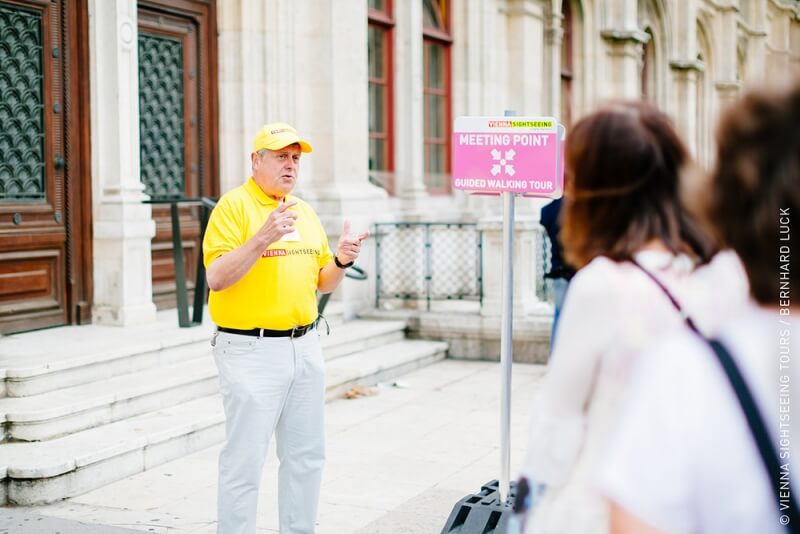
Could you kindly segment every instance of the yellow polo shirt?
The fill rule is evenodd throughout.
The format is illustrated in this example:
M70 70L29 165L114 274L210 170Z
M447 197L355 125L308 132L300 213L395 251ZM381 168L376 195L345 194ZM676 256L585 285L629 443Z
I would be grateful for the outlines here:
M212 319L218 326L240 329L264 328L282 330L311 323L317 316L316 292L320 270L333 259L325 232L317 215L309 205L295 196L287 195L287 202L298 201L290 210L299 213L294 226L300 236L294 240L280 240L270 245L247 273L238 281L224 290L210 292L209 307ZM246 183L227 193L221 198L210 216L203 243L204 263L207 268L218 257L241 246L259 230L273 210L278 207L278 202L264 193L251 177Z

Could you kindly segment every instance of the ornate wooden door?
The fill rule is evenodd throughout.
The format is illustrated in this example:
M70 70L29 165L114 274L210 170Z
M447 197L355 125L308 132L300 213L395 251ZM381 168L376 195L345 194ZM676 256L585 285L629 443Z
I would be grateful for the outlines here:
M88 131L88 88L86 39L78 41L78 34L86 35L87 18L84 2L77 0L0 0L0 334L70 323L86 322L90 319L91 261L91 218Z
M217 192L216 65L216 30L214 22L215 4L210 0L148 0L139 2L139 62L141 173L146 192L154 199L208 196L215 196ZM157 228L152 248L153 299L159 307L175 306L175 276L170 213L167 205L153 205L153 215ZM199 207L182 207L180 211L182 247L187 276L192 290L200 247Z

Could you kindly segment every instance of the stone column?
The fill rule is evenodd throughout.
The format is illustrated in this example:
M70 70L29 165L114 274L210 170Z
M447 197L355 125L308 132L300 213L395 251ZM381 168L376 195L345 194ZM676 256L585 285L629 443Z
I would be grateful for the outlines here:
M669 63L672 73L673 88L670 92L671 98L667 110L674 118L677 131L686 142L691 152L698 156L699 121L697 104L699 91L698 83L700 72L705 67L697 59L697 51L699 47L697 40L696 6L692 0L687 0L677 5L674 13L673 26L670 30L676 37L672 43L671 59ZM703 58L707 62L711 58Z
M550 309L549 305L539 300L536 293L537 273L541 268L541 227L536 219L529 217L516 217L514 226L513 275L513 313L515 317L528 315ZM502 311L503 241L503 217L489 217L481 220L478 225L478 229L483 232L483 300L481 311L482 316L500 316ZM517 199L517 205L524 199Z
M137 4L135 0L88 0L89 13L91 116L92 139L94 296L93 322L123 326L154 321L156 309L152 301L151 240L155 234L155 225L152 219L150 206L141 202L147 199L140 179L139 158L139 121Z
M267 38L275 32L267 30L267 21L272 21L276 27L288 27L290 21L285 20L276 2L265 3L258 0L230 0L217 3L217 17L219 68L219 102L220 192L224 193L243 183L250 174L250 155L252 139L260 126L268 122L280 121L293 122L295 118L293 109L288 108L278 94L268 92L266 81L266 67L284 55L286 51L267 45ZM285 41L287 36L284 30L278 37ZM286 80L286 72L281 79ZM283 93L292 92L284 89Z
M547 26L544 32L545 41L543 76L547 81L546 85L542 88L543 111L542 115L551 115L561 118L561 49L563 41L563 22L561 12L561 2L566 0L551 0L551 11Z
M604 3L606 26L599 32L606 44L606 50L608 70L605 77L608 81L601 96L617 98L639 98L641 90L640 80L642 45L647 42L649 36L638 28L637 16L638 10L636 0L618 0Z
M738 72L737 46L738 40L738 6L732 1L717 7L719 20L720 40L718 59L715 65L715 85L722 110L738 98L741 87Z
M424 130L423 70L422 1L411 0L394 3L396 25L394 46L395 56L395 116L394 136L395 144L395 176L396 192L399 196L411 199L427 194L424 183L424 143L422 135Z
M297 192L316 209L325 228L332 248L336 246L344 219L349 219L353 233L369 230L371 223L386 216L386 192L368 181L368 86L367 3L353 0L337 2L319 2L312 0L297 2L287 0L283 4L286 9L294 9L294 33L292 37L294 60L293 74L296 87L293 106L296 110L298 130L309 136L314 148L301 169ZM373 303L374 284L346 279L335 295L344 301L346 315L350 316ZM364 243L358 265L373 273L374 239ZM282 70L268 69L267 78L280 80ZM405 112L395 107L395 120L400 120ZM401 18L402 6L397 6L397 17ZM341 24L340 20L348 20L351 24ZM396 160L402 166L402 156Z
M542 48L543 21L544 17L542 5L532 0L510 0L507 7L508 29L509 95L508 106L520 115L552 115L557 116L559 112L558 105L547 105L547 95L552 89L553 83L549 84L548 91L544 90L543 80L549 80L553 72L551 67L543 77L545 52ZM556 53L561 52L557 44ZM555 80L559 79L558 72Z
M680 103L680 105L675 106L673 114L677 131L686 142L688 147L693 154L697 155L698 143L698 118L697 114L698 80L698 75L703 66L695 60L691 61L673 60L670 64L673 76L673 94L675 102Z
M745 63L741 81L745 86L757 87L763 84L766 74L767 32L767 2L752 2L747 5L747 9L743 14L744 19L742 23L747 36L746 42L742 44L745 48L744 52L747 59Z
M769 34L767 41L767 68L766 77L772 84L781 85L793 82L793 76L798 76L796 70L800 53L797 47L800 42L800 6L795 2L769 2L769 12L768 16Z

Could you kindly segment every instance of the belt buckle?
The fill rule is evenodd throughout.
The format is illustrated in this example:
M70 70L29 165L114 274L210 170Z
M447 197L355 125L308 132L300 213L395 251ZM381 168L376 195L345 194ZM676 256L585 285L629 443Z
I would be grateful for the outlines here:
M302 327L298 326L294 326L291 330L290 338L293 339L296 337L300 337L304 334L301 332Z

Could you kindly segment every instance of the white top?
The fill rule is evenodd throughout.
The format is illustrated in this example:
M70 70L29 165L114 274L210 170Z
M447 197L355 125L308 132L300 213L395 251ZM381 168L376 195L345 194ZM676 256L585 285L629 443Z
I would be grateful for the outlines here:
M661 334L685 329L683 319L660 288L652 280L630 263L618 263L601 256L579 271L569 285L547 374L533 399L528 454L521 471L532 480L548 485L547 494L534 513L536 528L527 532L560 532L559 523L569 518L570 533L603 532L607 523L607 507L592 486L594 470L606 448L609 435L617 421L618 406L635 359ZM634 256L639 263L659 278L703 330L713 333L715 320L727 317L725 310L739 309L746 300L747 284L741 264L733 253L721 254L708 266L695 270L687 257L656 251L643 251ZM712 305L712 295L720 300Z
M658 528L671 532L745 534L765 534L786 532L779 522L780 513L769 486L769 479L735 394L713 352L697 337L683 334L644 356L626 399L619 429L600 475L600 490L633 515ZM779 442L782 415L784 425L791 422L791 398L786 390L781 394L781 375L792 384L800 384L800 317L786 317L751 304L739 317L724 328L719 338L731 353L757 402L782 463L788 462L794 498L800 498L800 474L791 458L800 458L800 437L787 433L789 441ZM781 340L788 343L789 367L780 371Z

